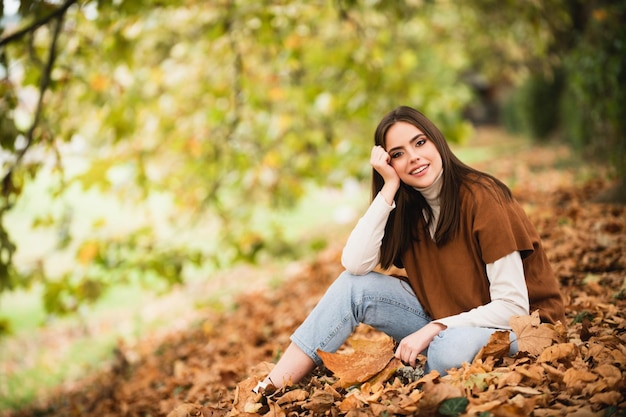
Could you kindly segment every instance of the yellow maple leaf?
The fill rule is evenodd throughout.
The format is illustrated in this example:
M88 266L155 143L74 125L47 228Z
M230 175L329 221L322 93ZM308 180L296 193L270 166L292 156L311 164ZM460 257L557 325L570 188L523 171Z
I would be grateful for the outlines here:
M541 322L537 309L531 315L523 316L515 316L510 319L510 325L516 335L519 350L523 351L535 356L539 355L557 339L558 335L553 326Z

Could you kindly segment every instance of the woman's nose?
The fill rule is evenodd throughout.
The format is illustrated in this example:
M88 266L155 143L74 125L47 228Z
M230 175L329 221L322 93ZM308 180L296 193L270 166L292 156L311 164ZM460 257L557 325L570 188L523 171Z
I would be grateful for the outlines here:
M409 157L411 161L418 160L421 158L420 152L419 149L413 148L409 150Z

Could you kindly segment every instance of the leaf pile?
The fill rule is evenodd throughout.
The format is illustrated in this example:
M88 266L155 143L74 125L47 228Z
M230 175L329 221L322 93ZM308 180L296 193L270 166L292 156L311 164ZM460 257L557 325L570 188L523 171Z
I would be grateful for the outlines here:
M331 282L341 271L340 248L327 249L313 263L300 265L300 270L275 290L240 295L236 310L227 313L207 312L206 320L191 329L170 335L164 340L146 340L135 346L118 345L116 359L110 368L54 395L33 408L5 414L2 417L57 416L170 416L315 415L383 416L397 415L592 416L626 415L626 207L591 202L592 197L610 184L596 178L574 188L568 180L548 173L517 170L518 184L514 191L540 232L550 259L560 280L566 303L567 322L560 326L540 325L535 316L519 317L512 324L522 351L513 357L503 355L508 348L508 333L497 332L472 363L451 371L443 377L434 372L415 380L407 379L396 372L401 365L393 360L393 344L378 333L361 325L341 351L324 358L327 364L299 384L262 396L251 393L251 389L271 368L272 364L289 342L289 336L313 307Z

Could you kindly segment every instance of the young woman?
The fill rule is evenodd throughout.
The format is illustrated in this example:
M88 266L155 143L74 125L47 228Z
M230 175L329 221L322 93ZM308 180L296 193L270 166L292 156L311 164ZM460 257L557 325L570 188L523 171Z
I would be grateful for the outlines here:
M435 369L445 376L446 370L470 362L496 329L510 329L509 318L538 310L544 322L564 321L564 309L558 286L536 231L508 188L498 179L467 166L453 154L439 129L421 113L411 107L399 107L386 115L377 127L370 162L373 168L372 197L371 205L352 231L342 254L342 263L346 271L339 276L304 322L291 337L292 342L266 379L257 386L256 391L271 383L278 388L298 381L322 363L316 350L336 351L360 323L365 323L393 337L398 343L395 356L414 367L419 353L427 356L425 372ZM372 272L379 264L384 270L394 266L405 269L407 277L398 277ZM517 350L512 336L511 354Z

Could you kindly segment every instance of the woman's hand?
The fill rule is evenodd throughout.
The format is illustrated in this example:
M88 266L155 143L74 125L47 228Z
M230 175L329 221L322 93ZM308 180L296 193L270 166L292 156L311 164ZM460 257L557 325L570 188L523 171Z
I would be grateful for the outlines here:
M431 342L446 326L442 324L431 322L419 330L407 336L400 341L395 353L395 357L414 367L416 366L416 360L419 354L423 352L428 347Z
M395 170L391 165L391 157L382 146L373 146L371 153L370 164L382 177L384 181L383 189L380 191L388 204L391 204L400 185L400 180L399 176Z

